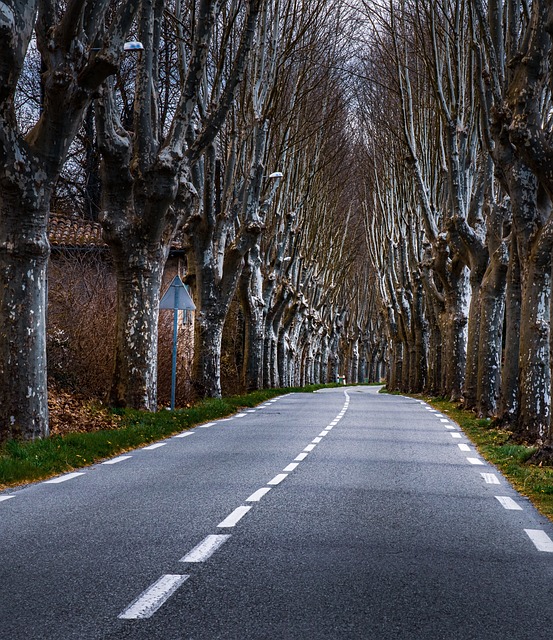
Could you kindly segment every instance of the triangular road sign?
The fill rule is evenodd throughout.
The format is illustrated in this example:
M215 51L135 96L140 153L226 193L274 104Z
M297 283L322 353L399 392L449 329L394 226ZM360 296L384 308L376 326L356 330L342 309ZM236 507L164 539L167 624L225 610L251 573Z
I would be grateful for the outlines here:
M181 278L177 275L173 280L162 298L159 307L161 309L184 310L194 311L196 307Z

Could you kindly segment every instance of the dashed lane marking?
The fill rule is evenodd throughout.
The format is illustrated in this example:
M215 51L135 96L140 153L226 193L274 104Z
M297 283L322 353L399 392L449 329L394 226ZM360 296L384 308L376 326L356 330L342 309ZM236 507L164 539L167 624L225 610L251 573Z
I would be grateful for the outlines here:
M145 619L151 617L167 600L189 577L189 575L181 575L165 574L146 590L117 617L120 619L128 620L139 619Z
M304 452L310 452L314 449L316 445L314 444L309 444L304 448Z
M470 452L471 450L471 449L467 444L463 443L460 443L457 445L460 450L466 452Z
M188 431L174 436L174 438L183 438L193 434L195 432L193 431Z
M271 490L271 487L266 487L259 489L246 499L246 502L257 502L265 495Z
M530 529L524 529L525 533L527 534L538 550L549 553L553 553L553 542L546 532L542 530Z
M16 496L0 496L0 502L6 501L15 497Z
M462 434L456 432L454 433L450 433L451 437L454 438L462 438Z
M304 460L308 455L308 453L307 453L303 452L305 453L300 453L294 460L299 462Z
M79 476L85 475L84 472L72 472L74 473L69 473L50 480L45 481L44 483L49 484L58 484L75 478Z
M232 536L229 534L221 534L217 535L209 535L180 560L180 562L186 562L197 563L206 561L210 557Z
M504 508L508 510L523 510L521 506L514 501L513 499L507 496L494 496Z
M211 422L201 425L198 426L201 428L208 428L215 425L217 423Z
M491 473L481 473L481 475L487 484L494 484L498 485L500 484L500 480L499 479L495 474Z
M470 464L475 465L484 465L484 462L481 460L477 458L467 457L467 460Z
M317 444L322 441L322 437L317 437L312 440L312 443Z
M106 465L113 465L131 458L133 457L129 455L127 456L120 456L104 462L101 464Z
M294 463L290 463L288 466L283 469L283 471L288 472L294 471L297 467L299 463L295 462Z
M152 445L142 448L144 449L141 449L146 451L149 450L154 450L164 446L166 446L167 443L157 443Z
M272 480L267 483L268 485L275 486L281 483L287 476L287 474L279 474L272 479Z
M242 505L234 510L230 515L217 525L219 529L220 528L234 527L246 514L252 507L250 506L244 506Z

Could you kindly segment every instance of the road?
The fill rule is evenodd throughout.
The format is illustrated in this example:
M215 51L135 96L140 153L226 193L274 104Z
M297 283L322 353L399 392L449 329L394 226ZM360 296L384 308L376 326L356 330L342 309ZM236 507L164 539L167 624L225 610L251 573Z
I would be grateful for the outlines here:
M5 640L203 640L295 639L432 640L551 640L553 636L553 526L480 457L455 424L417 400L377 393L375 387L352 387L309 394L290 394L226 420L220 420L83 471L0 494L0 639Z

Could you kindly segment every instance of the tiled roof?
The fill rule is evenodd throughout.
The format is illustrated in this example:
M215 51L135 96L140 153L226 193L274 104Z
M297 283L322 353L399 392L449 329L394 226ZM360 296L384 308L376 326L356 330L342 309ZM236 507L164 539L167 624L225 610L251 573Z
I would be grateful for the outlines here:
M102 238L101 224L78 217L64 216L56 214L51 214L49 220L48 229L48 233L51 246L56 247L105 247L106 245Z

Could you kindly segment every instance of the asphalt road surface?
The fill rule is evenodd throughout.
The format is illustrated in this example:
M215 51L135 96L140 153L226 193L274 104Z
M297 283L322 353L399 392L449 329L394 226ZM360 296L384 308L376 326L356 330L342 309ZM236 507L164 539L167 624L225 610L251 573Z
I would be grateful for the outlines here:
M82 471L0 494L0 639L5 640L203 640L296 639L553 640L553 526L491 466L485 463L455 424L415 399L379 394L374 387L355 387L284 396L261 406Z

